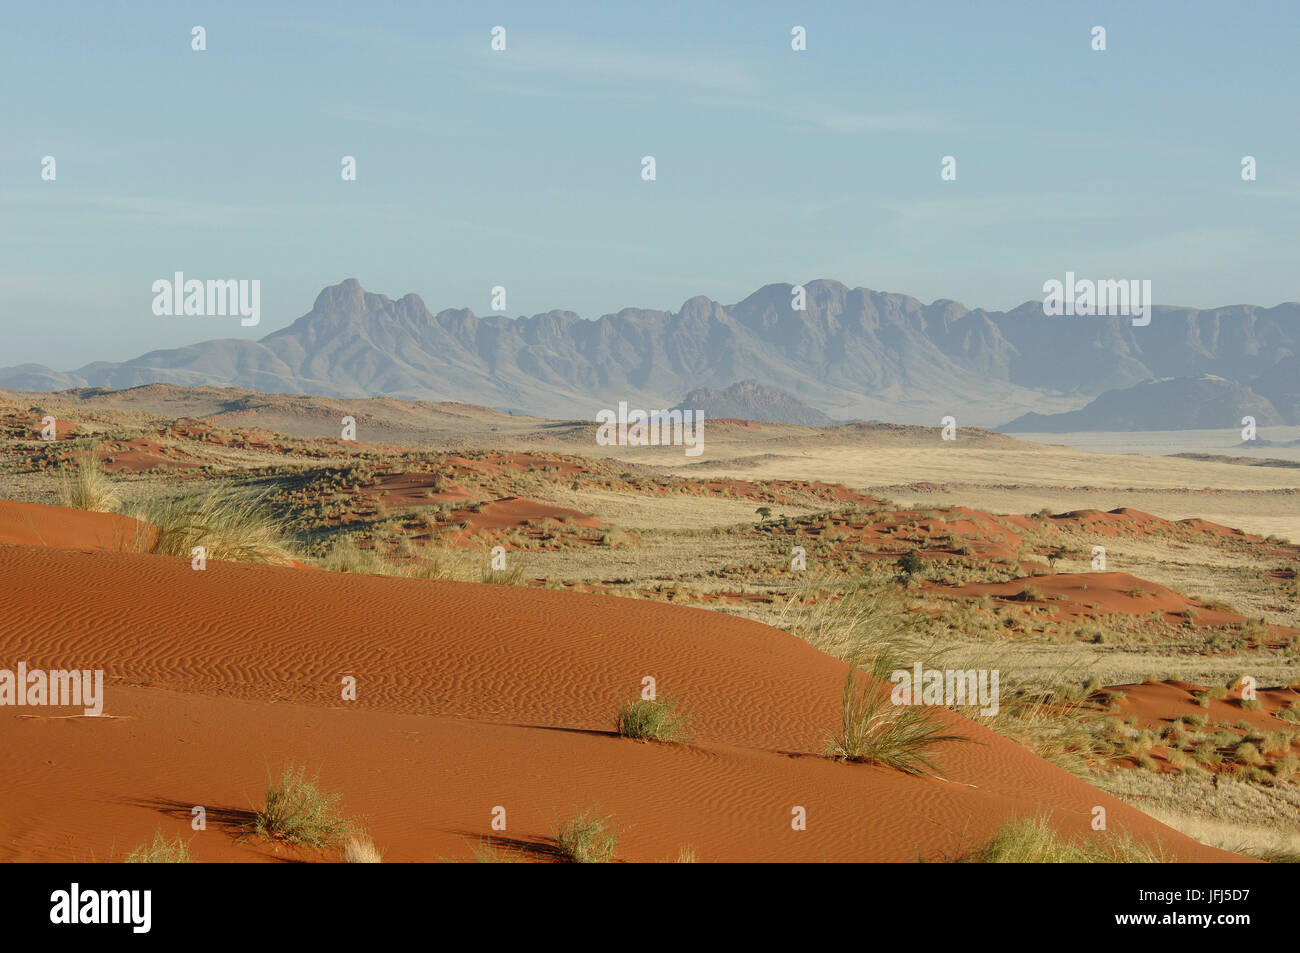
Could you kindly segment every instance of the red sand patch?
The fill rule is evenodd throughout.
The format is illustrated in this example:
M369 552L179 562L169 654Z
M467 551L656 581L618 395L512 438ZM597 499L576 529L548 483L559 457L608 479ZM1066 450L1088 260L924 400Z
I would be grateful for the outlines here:
M1108 536L1124 535L1138 536L1173 532L1181 528L1223 539L1230 538L1262 542L1262 538L1248 534L1241 530L1197 518L1172 521L1131 508L1123 507L1104 512L1096 509L1084 509L1052 516L1051 520L1056 523L1071 523L1097 535Z
M457 510L451 516L451 521L465 523L465 535L519 528L531 521L551 520L560 523L566 518L570 519L578 526L595 529L606 525L596 518L577 510L569 509L519 497L507 497L502 499L483 504L479 511Z
M48 505L0 500L0 543L83 549L103 549L135 552L152 548L157 532L154 526L118 514L90 512Z
M953 587L934 585L928 587L944 593L978 598L985 595L1000 599L1026 602L1055 609L1058 617L1067 618L1119 613L1136 616L1158 611L1164 614L1167 621L1181 620L1181 614L1190 607L1194 609L1198 626L1220 626L1244 621L1243 617L1235 613L1203 607L1171 589L1126 573L1108 572L1104 573L1065 573L1023 577L1002 583L968 583ZM1042 597L1024 598L1026 587L1041 593Z
M115 443L110 447L101 447L98 454L106 469L112 472L141 472L164 466L186 469L197 468L201 464L177 457L172 451L155 441L145 438L137 438Z
M1239 686L1220 699L1211 699L1207 708L1199 704L1195 693L1208 691L1209 687L1175 680L1161 682L1110 686L1098 692L1095 698L1113 705L1106 710L1117 714L1137 730L1161 733L1181 717L1185 721L1183 741L1167 736L1147 751L1163 773L1182 770L1171 763L1171 754L1177 750L1192 758L1200 769L1215 774L1234 774L1247 769L1236 757L1236 747L1247 740L1248 735L1258 754L1254 767L1267 769L1300 750L1300 741L1285 742L1287 735L1296 733L1297 725L1276 716L1300 697L1300 685L1256 690L1255 695L1260 704L1258 710L1244 707ZM1209 743L1218 754L1219 760L1195 758L1195 747ZM1117 757L1113 763L1122 768L1139 768L1138 756Z
M376 499L384 508L426 506L444 502L460 502L468 499L470 494L464 489L434 473L420 472L401 472L380 475L374 484L361 488L361 494Z
M904 553L914 551L927 558L962 556L981 561L1014 561L1022 542L1022 536L988 513L958 506L939 510L900 510L869 515L835 514L806 528L807 535L834 540L839 548L852 548L860 558L895 558Z
M1176 717L1206 716L1211 724L1226 723L1234 726L1242 720L1263 731L1300 730L1300 726L1277 719L1276 713L1287 708L1292 700L1300 699L1300 685L1296 686L1256 690L1256 696L1262 705L1255 711L1241 706L1241 688L1231 691L1222 699L1211 699L1208 709L1197 704L1195 693L1208 691L1210 686L1171 679L1163 682L1108 686L1103 693L1123 693L1126 697L1118 700L1119 712L1125 718L1136 716L1138 729L1157 729L1172 723Z

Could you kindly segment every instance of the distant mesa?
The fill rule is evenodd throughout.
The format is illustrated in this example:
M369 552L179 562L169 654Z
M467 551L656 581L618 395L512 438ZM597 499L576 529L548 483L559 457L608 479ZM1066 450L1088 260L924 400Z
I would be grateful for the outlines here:
M734 383L724 389L696 388L686 395L674 410L695 410L704 413L707 420L734 418L744 420L793 424L814 427L834 425L835 421L829 416L782 391L751 380Z
M1245 384L1205 373L1197 377L1168 378L1140 383L1131 387L1108 391L1093 400L1080 410L1056 414L1027 413L997 428L1005 433L1057 433L1095 431L1149 431L1197 429L1238 430L1243 416L1252 416L1262 426L1300 422Z
M1234 446L1239 449L1274 448L1285 448L1300 447L1300 439L1295 439L1287 441L1275 441L1257 437L1256 439L1243 441Z

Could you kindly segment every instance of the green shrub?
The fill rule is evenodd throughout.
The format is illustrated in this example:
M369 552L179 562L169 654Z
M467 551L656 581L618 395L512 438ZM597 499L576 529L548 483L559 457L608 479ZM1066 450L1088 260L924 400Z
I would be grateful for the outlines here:
M627 738L665 742L681 742L686 740L684 729L688 718L677 711L677 701L666 696L655 700L639 699L624 703L619 709L616 720L618 735Z
M296 845L323 847L333 846L345 837L359 832L356 824L338 813L337 808L342 795L322 793L317 784L317 776L306 780L304 768L290 766L285 768L279 781L268 780L265 806L255 814L252 830L258 835Z
M602 817L591 811L585 811L559 826L555 834L556 845L561 857L573 863L602 863L612 861L618 833L609 823L610 817Z

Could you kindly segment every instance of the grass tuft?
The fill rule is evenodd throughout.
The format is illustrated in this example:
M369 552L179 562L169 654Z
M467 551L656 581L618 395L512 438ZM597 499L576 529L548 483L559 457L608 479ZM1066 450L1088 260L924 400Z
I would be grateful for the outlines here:
M120 506L121 502L113 482L104 470L96 453L89 448L74 454L75 469L64 469L60 486L60 500L63 506L94 512L112 512Z
M363 835L356 835L348 838L343 851L343 862L348 863L382 863L382 852L376 847L371 839Z
M342 795L323 793L317 785L318 776L307 780L304 768L289 766L284 769L280 781L268 780L265 807L257 812L252 825L255 834L298 846L325 847L334 846L345 837L359 833L356 823L340 815L337 810Z
M153 549L154 554L191 558L195 547L202 547L208 560L286 565L295 557L286 541L285 525L271 513L264 499L253 495L214 490L205 494L173 500L153 499L137 506L130 515L158 527L158 537Z
M555 834L555 839L558 851L565 860L576 863L603 863L612 861L618 832L609 824L610 816L603 817L592 811L585 811L559 826Z
M1151 849L1127 834L1096 833L1086 840L1067 841L1058 836L1042 816L1034 819L1012 820L1004 824L987 843L962 859L966 862L987 863L1156 863L1165 860L1161 851Z
M689 718L677 711L677 701L665 695L662 699L650 700L640 699L624 703L618 711L616 722L618 734L626 738L672 743L686 741L685 726Z
M880 764L914 775L937 773L932 754L933 746L941 742L965 740L962 736L944 733L943 727L924 706L894 705L888 690L881 684L885 673L878 665L872 679L862 685L856 660L851 659L843 690L841 729L827 741L826 754L841 761Z
M138 846L128 854L124 861L126 863L194 863L188 848L188 842L184 841L178 836L170 841L158 830L150 844Z

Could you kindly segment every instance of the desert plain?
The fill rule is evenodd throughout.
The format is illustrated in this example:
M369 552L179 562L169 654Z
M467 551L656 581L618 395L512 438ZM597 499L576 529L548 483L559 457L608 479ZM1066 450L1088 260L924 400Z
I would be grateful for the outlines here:
M1154 443L1087 449L1059 434L1032 440L981 430L864 423L816 428L730 419L707 422L705 448L599 446L591 422L546 420L460 404L266 395L231 388L146 387L0 395L0 669L103 670L103 712L0 704L0 861L387 861L893 861L1089 860L1275 862L1300 858L1300 604L1300 469L1291 458ZM922 669L998 673L996 712L978 704L888 705L888 672ZM315 828L270 823L285 797L311 815Z

